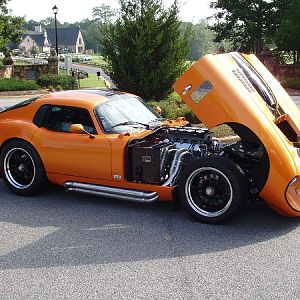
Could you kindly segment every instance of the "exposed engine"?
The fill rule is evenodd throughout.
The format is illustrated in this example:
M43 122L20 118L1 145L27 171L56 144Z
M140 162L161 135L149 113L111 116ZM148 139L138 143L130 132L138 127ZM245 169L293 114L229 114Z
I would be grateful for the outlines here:
M184 165L193 159L214 154L219 155L222 151L223 145L217 140L207 128L187 127L163 127L149 135L141 139L135 139L130 142L128 147L127 176L127 180L137 182L144 183L161 184L165 186L173 186L176 182Z

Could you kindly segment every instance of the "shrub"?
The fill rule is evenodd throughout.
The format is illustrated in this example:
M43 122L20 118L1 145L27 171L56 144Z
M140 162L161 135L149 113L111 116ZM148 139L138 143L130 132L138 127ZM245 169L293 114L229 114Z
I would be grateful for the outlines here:
M169 119L175 119L178 117L184 117L191 123L196 124L201 122L199 120L186 104L185 105L177 94L173 93L167 99L160 101L151 101L147 103L152 107L159 106L162 110L162 114L161 112L162 117ZM210 130L213 131L215 136L219 138L224 137L235 135L234 131L227 125L221 125L214 128Z
M0 81L0 91L12 91L31 90L36 90L40 88L40 87L35 81L31 80L21 80L13 78L1 78Z
M300 89L300 78L287 78L283 80L282 81L281 83L284 88Z
M232 136L236 134L235 133L228 125L224 124L213 128L211 130L217 138Z
M173 93L167 99L159 101L150 101L149 104L151 106L159 106L162 110L162 117L171 119L175 119L178 117L185 117L189 122L194 123L199 123L199 120L186 104L182 102L180 98L177 94Z
M161 100L171 93L171 87L175 80L185 71L187 67L185 63L188 50L188 41L190 34L190 27L182 33L181 28L181 22L179 18L179 1L174 1L172 5L167 9L163 8L160 0L146 0L148 1L134 0L130 1L120 0L121 10L118 19L112 24L105 26L101 30L103 35L101 42L103 56L105 60L109 65L110 72L108 73L117 86L122 90L140 95L146 100Z
M55 89L54 88L51 84L48 88L48 89L50 92L54 92Z
M61 86L64 90L72 89L74 88L75 80L72 76L68 75L61 75L50 74L46 75L43 75L38 78L37 83L41 86L47 88L51 86L53 86L55 89L57 86Z

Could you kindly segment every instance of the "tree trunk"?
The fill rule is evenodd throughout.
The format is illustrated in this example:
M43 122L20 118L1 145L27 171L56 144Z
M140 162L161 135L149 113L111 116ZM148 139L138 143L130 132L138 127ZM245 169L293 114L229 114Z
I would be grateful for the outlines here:
M293 64L295 65L297 62L297 57L296 52L297 51L293 50Z
M255 53L258 57L262 51L262 43L263 45L261 37L258 37L256 41L256 47L255 52L257 53Z

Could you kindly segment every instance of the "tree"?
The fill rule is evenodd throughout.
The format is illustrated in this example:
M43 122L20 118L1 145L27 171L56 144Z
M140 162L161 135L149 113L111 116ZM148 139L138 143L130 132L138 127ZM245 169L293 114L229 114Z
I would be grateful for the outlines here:
M93 8L92 12L93 16L93 20L101 25L110 23L112 20L117 14L117 10L112 8L108 5L104 4L99 5L101 6L95 7Z
M214 16L216 23L210 27L216 32L216 41L221 41L228 38L235 46L236 50L247 51L251 51L260 54L265 40L269 38L273 38L284 17L289 4L291 0L219 0L211 2L211 7L217 9L217 11Z
M179 8L176 0L169 9L164 9L161 0L136 0L130 1L124 0L120 0L121 8L121 14L115 23L106 26L102 43L103 49L103 54L109 64L110 70L110 75L113 80L120 89L137 94L148 100L152 99L159 100L167 96L171 91L171 87L174 82L182 73L185 69L185 63L189 33L188 29L183 35L180 31Z
M7 15L8 12L7 7L7 0L0 0L0 51L6 51L8 43L11 42L19 42L21 39L23 31L23 26L25 22L23 18Z
M276 36L276 43L279 49L285 51L289 51L293 52L294 64L299 63L300 61L300 4L300 0L293 0L288 11L287 12L286 17L283 21L279 28L278 32Z
M205 20L201 20L198 24L185 23L187 22L182 23L181 27L184 32L187 28L191 27L191 35L189 39L188 46L188 50L187 59L192 61L197 60L202 56L206 54L215 52L218 46L218 44L214 42L215 35L213 31L208 28L208 22Z
M92 22L93 26L88 27L86 31L86 38L91 41L91 45L92 45L91 49L94 49L97 53L102 52L102 45L101 41L103 37L103 31L105 27L109 24L110 24L116 19L118 15L118 10L114 9L108 5L104 4L99 5L101 6L95 7L93 8L92 12L93 18Z
M97 53L99 52L100 48L101 30L100 31L101 26L95 21L93 20L85 19L80 22L75 24L81 28L81 30L85 44L86 49L92 49ZM74 25L73 23L72 26Z
M30 20L25 22L24 27L25 30L34 30L34 27L40 25L40 22L36 21L32 19Z

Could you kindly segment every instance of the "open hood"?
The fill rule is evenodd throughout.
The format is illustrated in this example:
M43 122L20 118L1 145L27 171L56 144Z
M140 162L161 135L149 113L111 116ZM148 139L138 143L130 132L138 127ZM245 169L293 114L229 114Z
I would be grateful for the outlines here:
M243 125L252 131L263 141L262 135L279 130L280 129L291 143L297 143L300 135L300 118L298 109L290 97L263 64L259 61L255 55L246 55L235 52L230 53L213 55L207 55L201 58L195 63L177 80L173 86L174 89L193 111L204 125L210 129L221 124L229 124L236 132L236 128L241 128L237 124ZM237 132L240 136L243 133Z

